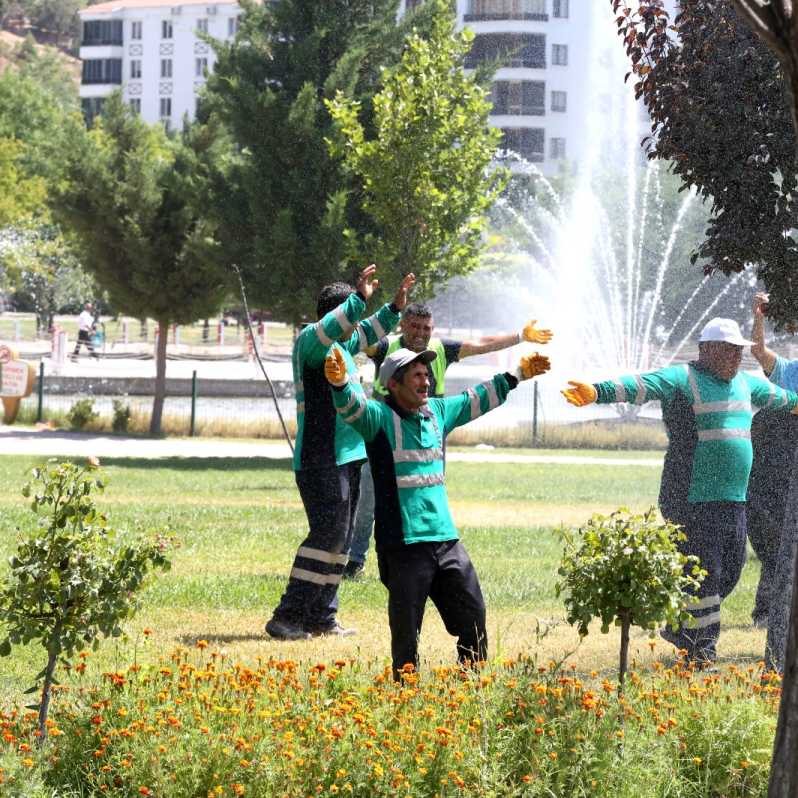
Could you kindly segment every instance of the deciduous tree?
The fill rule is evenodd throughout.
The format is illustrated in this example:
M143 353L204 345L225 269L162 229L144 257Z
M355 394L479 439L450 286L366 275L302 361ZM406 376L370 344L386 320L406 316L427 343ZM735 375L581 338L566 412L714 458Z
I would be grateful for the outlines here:
M455 31L455 18L448 0L430 0L431 27L426 36L414 31L407 38L399 65L383 69L380 89L366 118L361 119L363 105L340 88L334 100L327 103L338 129L329 146L362 185L361 205L375 229L362 237L363 254L394 270L397 278L410 271L417 275L419 292L429 294L450 277L466 273L477 265L482 248L487 212L505 183L505 170L491 167L502 133L488 124L491 107L487 92L475 76L467 74L462 65L474 39L471 30ZM351 242L358 239L358 231L348 228L344 233ZM373 115L373 131L366 127Z

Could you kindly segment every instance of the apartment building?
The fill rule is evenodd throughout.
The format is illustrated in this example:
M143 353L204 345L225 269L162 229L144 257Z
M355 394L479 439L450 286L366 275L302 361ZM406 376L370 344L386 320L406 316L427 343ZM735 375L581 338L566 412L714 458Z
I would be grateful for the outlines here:
M234 0L180 0L174 4L159 0L110 0L81 10L82 38L80 53L82 72L80 95L84 114L88 120L101 111L104 98L121 88L125 100L149 123L161 121L168 125L179 124L184 116L194 117L197 94L215 60L212 47L200 38L200 33L206 33L217 39L231 38L237 30L240 8Z
M596 0L456 0L458 26L468 26L475 34L474 43L466 63L471 69L483 63L499 64L492 88L493 111L490 122L503 130L505 146L541 168L545 174L556 173L563 161L579 161L585 137L580 134L586 105L587 83L585 78L589 64ZM419 0L404 0L403 9L408 10L419 4Z

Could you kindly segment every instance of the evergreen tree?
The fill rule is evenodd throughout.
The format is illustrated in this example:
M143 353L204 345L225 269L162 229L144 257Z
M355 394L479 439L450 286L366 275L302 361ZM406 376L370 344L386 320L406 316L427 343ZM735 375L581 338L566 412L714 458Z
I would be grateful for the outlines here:
M224 253L215 238L215 227L206 215L206 204L220 167L226 164L226 143L213 125L190 125L178 136L168 136L160 125L148 126L124 104L118 93L107 100L100 122L89 132L77 121L71 126L69 145L64 154L64 178L53 200L54 211L66 229L75 232L86 268L108 294L112 304L124 313L138 318L153 317L160 328L156 358L156 384L150 432L159 434L164 399L167 337L170 324L187 324L215 313L227 289L223 267Z
M355 263L357 248L347 230L357 236L371 229L371 221L360 211L357 184L328 151L325 140L333 134L333 124L324 102L340 90L360 101L366 126L370 126L371 99L378 89L381 65L398 63L408 22L397 23L398 0L286 0L260 4L245 0L241 27L234 41L216 44L218 59L214 74L209 77L204 114L216 112L229 128L241 155L229 173L230 182L216 207L227 253L240 265L253 303L267 306L281 317L298 323L315 305L318 289L331 281L351 278L360 264ZM424 11L412 16L423 27Z

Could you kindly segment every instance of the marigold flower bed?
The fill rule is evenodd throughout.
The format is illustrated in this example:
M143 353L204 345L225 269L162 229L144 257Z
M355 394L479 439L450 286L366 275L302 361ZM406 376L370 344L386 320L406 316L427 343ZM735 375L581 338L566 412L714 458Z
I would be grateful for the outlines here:
M579 675L571 667L524 658L492 663L472 672L448 666L405 675L401 684L393 683L389 670L352 659L313 664L268 658L251 667L232 662L200 641L195 649L176 648L170 658L154 666L133 665L118 671L94 675L87 652L67 685L57 691L45 744L38 745L35 713L11 709L0 716L0 794L14 796L94 796L180 798L212 796L413 796L601 796L738 798L765 795L780 690L777 676L763 674L760 666L726 666L716 673L697 672L682 662L632 672L624 699L617 700L614 683L596 673Z

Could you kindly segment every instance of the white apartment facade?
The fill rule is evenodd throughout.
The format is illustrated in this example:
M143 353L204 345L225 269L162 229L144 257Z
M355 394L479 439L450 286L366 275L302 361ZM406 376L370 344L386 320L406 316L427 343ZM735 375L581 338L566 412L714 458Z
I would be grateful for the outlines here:
M84 114L88 120L101 110L104 99L116 90L121 90L125 101L147 121L178 125L185 115L192 119L196 110L197 95L215 61L213 48L199 37L202 32L218 39L229 39L236 33L241 10L234 0L177 0L175 5L159 0L111 0L81 10L82 38L80 53L82 72L80 95Z

